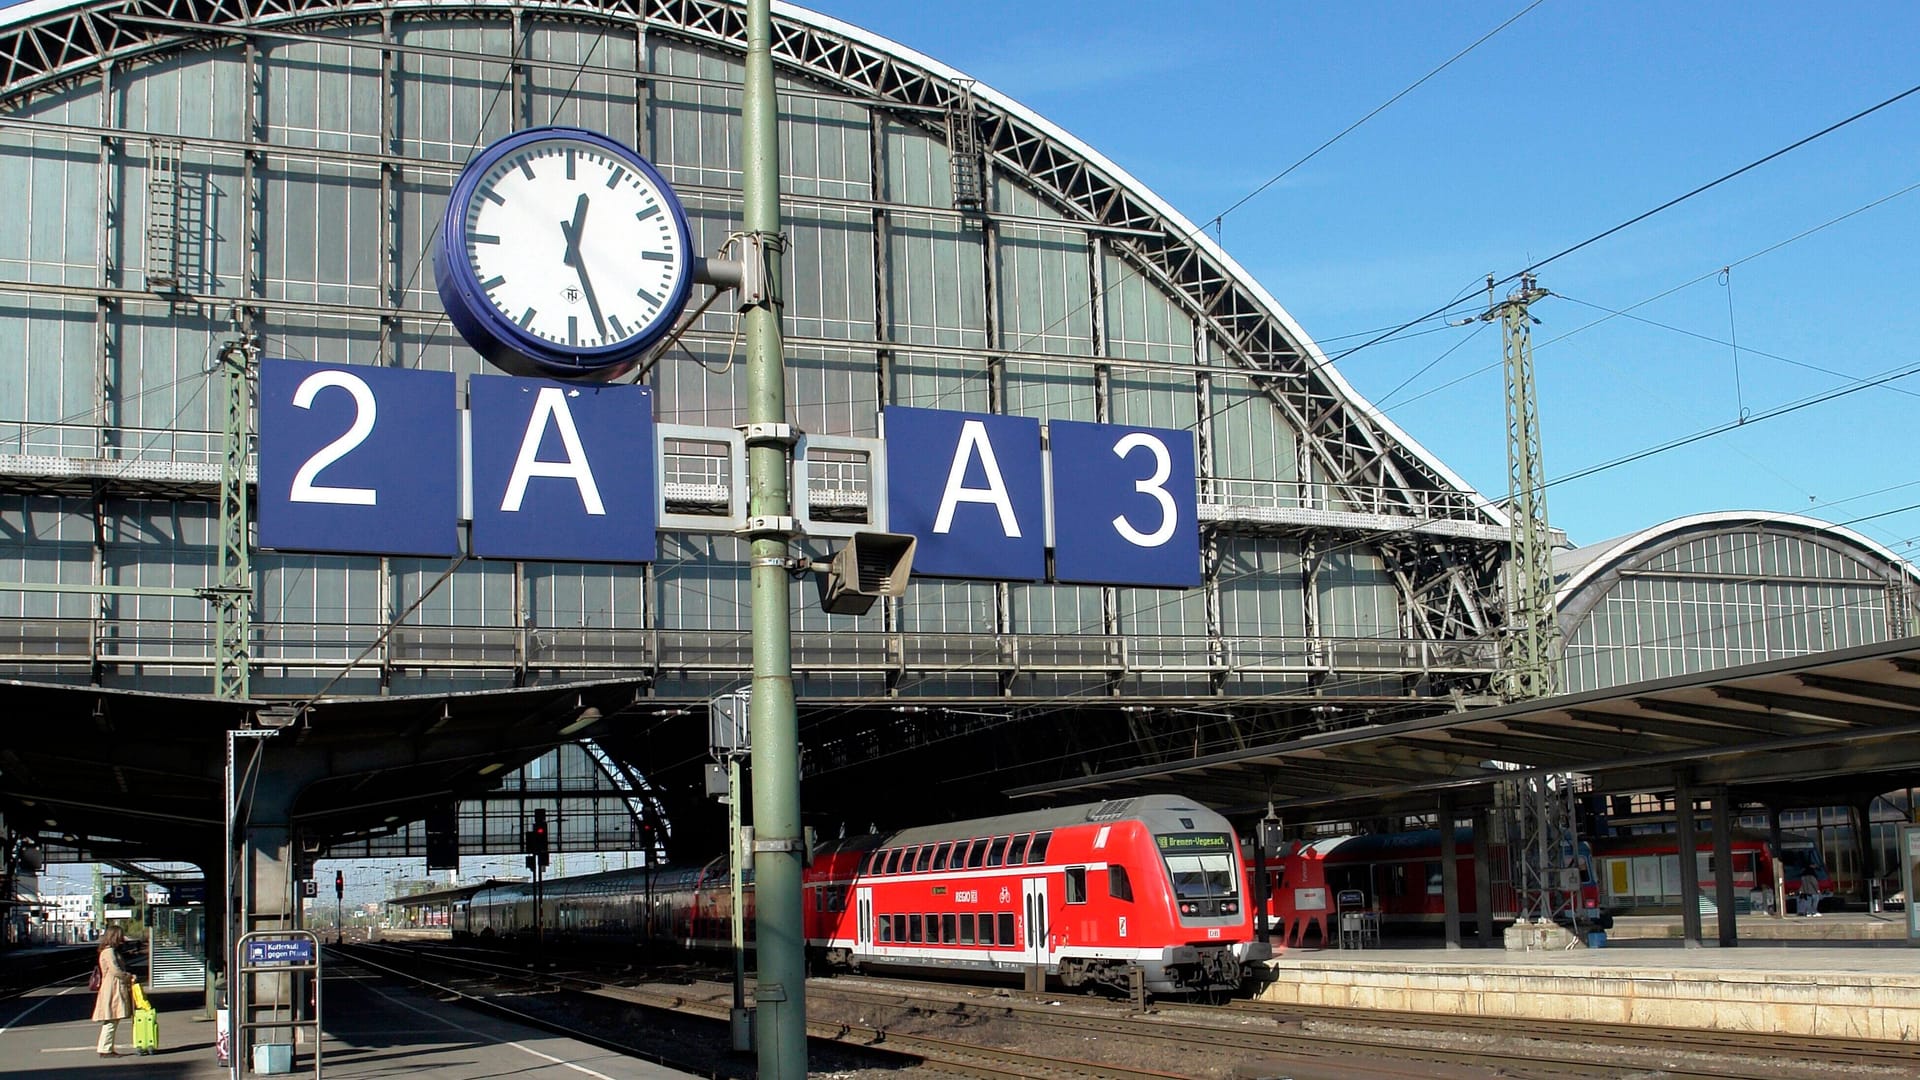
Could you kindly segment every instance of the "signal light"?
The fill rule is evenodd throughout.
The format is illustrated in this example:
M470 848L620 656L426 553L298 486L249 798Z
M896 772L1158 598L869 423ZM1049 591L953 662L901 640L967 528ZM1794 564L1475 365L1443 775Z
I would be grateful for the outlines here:
M342 870L336 870L335 885L336 899L343 899L344 893L344 875Z
M534 821L532 829L525 836L525 848L531 859L536 859L541 867L548 865L550 847L547 829L546 812L544 808L536 808L534 812Z

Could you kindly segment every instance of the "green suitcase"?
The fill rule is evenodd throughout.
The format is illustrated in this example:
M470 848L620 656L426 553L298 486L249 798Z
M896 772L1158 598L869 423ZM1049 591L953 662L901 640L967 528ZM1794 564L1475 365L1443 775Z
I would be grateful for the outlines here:
M133 1047L136 1053L145 1055L157 1052L158 1046L158 1025L155 1010L149 1007L135 1009L133 1020Z

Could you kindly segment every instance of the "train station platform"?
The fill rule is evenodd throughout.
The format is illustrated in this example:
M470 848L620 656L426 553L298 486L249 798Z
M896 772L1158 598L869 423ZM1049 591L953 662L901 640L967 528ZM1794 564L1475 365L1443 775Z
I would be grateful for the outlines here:
M1387 942L1383 949L1291 949L1266 964L1272 978L1256 995L1272 1002L1551 1020L1563 1019L1652 1026L1913 1041L1920 1044L1920 951L1879 929L1886 916L1840 915L1811 919L1740 919L1741 946L1685 948L1676 930L1667 937L1663 926L1680 920L1653 916L1610 937L1607 947L1524 952L1475 948L1448 950L1436 943Z
M463 1009L356 966L344 962L325 970L323 1070L328 1080L382 1080L398 1072L423 1080L465 1080L486 1076L512 1076L519 1080L664 1080L692 1075L499 1018ZM81 1071L102 1075L121 1070L140 1080L224 1080L230 1073L215 1058L215 1024L204 1017L204 998L199 992L166 991L152 995L160 1021L160 1050L147 1057L131 1052L131 1022L121 1022L117 1043L121 1057L101 1058L95 1049L99 1026L89 1019L94 996L81 981L70 981L0 1004L0 1080L60 1080ZM294 1058L289 1080L313 1076L312 1057L304 1053Z

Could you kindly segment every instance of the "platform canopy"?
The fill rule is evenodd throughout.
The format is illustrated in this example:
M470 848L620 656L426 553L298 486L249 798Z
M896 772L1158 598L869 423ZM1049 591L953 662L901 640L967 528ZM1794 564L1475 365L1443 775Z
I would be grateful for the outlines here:
M1113 797L1178 789L1229 813L1274 810L1292 821L1431 810L1443 793L1452 793L1459 807L1487 805L1498 782L1531 773L1589 775L1596 791L1636 792L1668 789L1681 769L1695 789L1722 788L1756 800L1790 797L1795 806L1845 800L1855 793L1913 783L1920 760L1920 637L1601 690L1391 723L1358 723L1243 749L1016 789L1011 795L1052 799Z
M634 701L640 687L630 680L618 680L484 691L333 701L269 703L17 681L0 682L0 713L15 719L0 750L0 812L37 830L44 843L66 845L89 858L173 858L196 862L220 848L228 730L237 728L243 790L247 757L255 744L268 756L284 748L311 752L324 774L304 785L294 810L295 823L313 835L331 838L361 834L421 819L429 809L491 789L499 772L516 767Z

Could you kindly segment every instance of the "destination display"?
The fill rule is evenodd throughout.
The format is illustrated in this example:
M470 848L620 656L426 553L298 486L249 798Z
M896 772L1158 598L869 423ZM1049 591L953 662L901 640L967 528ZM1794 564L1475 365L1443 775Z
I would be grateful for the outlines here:
M451 557L462 553L461 521L472 522L465 552L479 558L645 564L657 557L662 502L659 434L650 387L483 375L469 376L464 412L452 373L277 360L260 363L258 534L261 547L286 551ZM886 531L916 536L915 576L1182 588L1201 584L1195 439L1188 431L892 406L881 412L882 451L872 463L886 505L869 510Z

